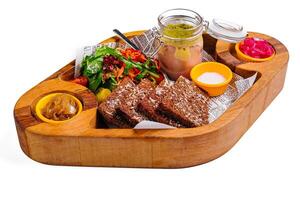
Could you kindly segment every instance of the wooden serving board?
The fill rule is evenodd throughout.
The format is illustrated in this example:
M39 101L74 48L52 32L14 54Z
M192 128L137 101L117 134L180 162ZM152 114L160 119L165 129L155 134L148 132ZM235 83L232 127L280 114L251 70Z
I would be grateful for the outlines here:
M260 63L245 63L236 58L233 45L222 41L218 41L205 34L204 39L204 49L212 55L216 57L218 61L226 64L236 73L246 77L258 71L258 77L253 87L232 105L222 116L212 123L201 127L193 128L183 128L164 130L149 130L115 129L101 128L97 114L97 102L94 94L84 87L67 81L73 76L74 65L75 61L73 61L37 85L20 97L14 108L14 116L20 145L25 154L32 159L41 163L57 165L96 166L128 167L163 168L179 168L193 166L208 162L219 157L231 149L234 145L267 107L283 88L289 56L286 47L276 39L266 35L257 33L249 33L250 36L256 36L267 40L276 49L276 55L272 60ZM37 101L46 94L60 91L75 95L83 102L83 112L77 117L66 123L55 125L42 122L36 117L34 109ZM141 34L142 30L125 34L129 37ZM118 40L116 36L102 42L112 42Z

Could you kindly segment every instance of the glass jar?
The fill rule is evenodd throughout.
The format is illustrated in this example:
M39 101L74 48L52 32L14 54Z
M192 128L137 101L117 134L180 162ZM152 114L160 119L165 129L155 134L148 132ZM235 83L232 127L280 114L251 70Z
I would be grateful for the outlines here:
M213 37L230 42L237 42L243 40L247 34L247 32L243 30L243 27L226 21L214 19L212 22L205 21L199 14L191 10L179 8L168 10L159 15L158 20L158 36L161 44L158 50L157 56L162 69L172 80L176 80L180 76L190 77L189 73L194 66L202 62L203 48L203 39L202 35L205 30Z
M163 12L158 18L159 30L161 37L160 39L163 44L158 53L158 59L164 72L172 79L175 80L182 75L188 78L191 68L202 61L203 41L202 35L203 31L203 20L201 16L195 12L190 10L184 9L173 9Z

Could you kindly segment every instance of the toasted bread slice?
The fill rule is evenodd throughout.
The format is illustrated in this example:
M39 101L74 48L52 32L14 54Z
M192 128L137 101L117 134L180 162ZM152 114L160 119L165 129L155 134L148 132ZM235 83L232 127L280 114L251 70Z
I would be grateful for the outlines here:
M172 84L166 80L164 80L154 89L156 90L151 91L147 97L139 102L138 106L138 110L141 112L151 120L170 125L176 127L183 127L183 125L182 125L175 120L166 116L166 115L158 111L157 110L157 106L158 107L163 97L168 91L171 88Z
M154 90L154 87L151 81L147 79L143 79L135 88L131 93L127 94L122 98L121 103L117 109L117 113L124 117L131 126L134 126L140 122L144 120L149 119L148 118L137 110L138 103L143 99L153 90Z
M130 126L126 120L121 116L117 114L116 110L120 105L122 101L122 99L126 96L130 94L135 90L136 86L135 84L130 78L126 77L121 82L117 88L111 93L107 100L101 103L98 108L99 113L101 114L107 124L111 126L114 126L122 128L129 128Z
M177 80L170 90L166 94L163 98L157 109L162 112L169 117L179 121L182 124L187 127L194 127L201 126L208 123L208 99L205 95L194 83L187 79L181 76Z

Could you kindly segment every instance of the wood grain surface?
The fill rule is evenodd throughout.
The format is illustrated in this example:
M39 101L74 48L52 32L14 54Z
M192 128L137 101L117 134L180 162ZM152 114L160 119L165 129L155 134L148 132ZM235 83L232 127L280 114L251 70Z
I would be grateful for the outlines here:
M74 62L73 61L21 96L15 106L14 111L15 122L21 148L28 157L41 163L57 165L96 166L128 167L163 168L177 168L193 166L208 162L219 157L231 149L234 145L267 107L283 88L288 61L288 52L285 46L276 39L266 35L257 33L249 33L249 35L265 39L271 43L275 49L276 55L272 60L260 63L245 63L236 58L233 45L225 42L215 40L208 35L204 35L204 48L221 62L229 66L234 72L246 77L256 72L260 73L258 79L251 89L233 104L222 116L212 123L201 127L193 128L183 128L164 130L144 130L99 128L97 124L97 101L94 94L84 87L67 81L73 76ZM80 99L83 104L83 111L79 116L68 122L57 125L49 124L41 121L35 116L34 107L36 103L42 96L57 91L66 92L74 95ZM125 34L129 37L142 34L143 30ZM118 37L111 37L102 43L117 41Z

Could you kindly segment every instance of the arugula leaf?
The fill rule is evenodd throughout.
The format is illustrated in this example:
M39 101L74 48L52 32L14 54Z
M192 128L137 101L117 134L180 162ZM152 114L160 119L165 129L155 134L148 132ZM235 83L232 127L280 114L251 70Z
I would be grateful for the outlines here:
M99 56L102 57L106 55L112 55L116 57L117 58L123 57L122 56L119 52L118 50L105 46L103 46L98 48L97 48L94 54L95 56Z
M154 76L152 77L159 78L160 77L158 73L156 72L154 72L147 70L149 75Z
M135 77L137 81L138 80L139 81L140 80L146 76L147 72L147 70L144 70L144 71L140 73Z
M103 73L101 72L99 73L98 74L93 76L94 77L88 77L89 79L89 86L88 86L90 90L92 90L94 92L98 89L102 81L102 77Z
M111 76L103 85L102 87L110 89L111 91L115 89L118 85L118 83L115 78L114 76Z
M132 61L127 60L124 58L122 58L121 61L125 63L126 66L124 70L125 75L128 75L128 71L132 68L134 68L134 67L140 70L141 71L144 69L141 63L136 63Z

